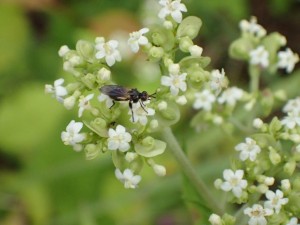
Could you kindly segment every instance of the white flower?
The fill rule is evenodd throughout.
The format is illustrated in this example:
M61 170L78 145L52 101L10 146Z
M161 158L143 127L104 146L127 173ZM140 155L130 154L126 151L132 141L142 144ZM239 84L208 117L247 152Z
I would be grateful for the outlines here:
M211 214L209 218L209 223L210 221L211 225L222 225L222 221L220 216L216 214Z
M124 152L130 149L129 141L130 143L132 138L130 133L126 132L126 128L121 125L118 125L115 130L111 128L109 129L108 133L109 137L107 141L108 143L108 149L111 150L116 150L118 149L123 152Z
M300 224L298 224L298 219L296 217L292 217L286 225L296 225L300 225Z
M131 115L132 113L133 111L134 121L135 122L140 122L140 124L145 126L146 125L148 121L147 116L153 116L155 114L155 110L151 108L145 107L144 106L145 110L143 108L139 102L138 103L132 104L132 112L129 110L128 114ZM149 103L149 101L144 101L143 104L145 105ZM133 118L131 117L130 116L130 121L133 122Z
M283 198L283 193L282 191L277 189L275 194L273 191L268 190L265 195L268 200L269 201L265 201L264 206L265 208L274 209L277 214L280 212L281 208L281 206L287 204L288 202L288 198Z
M121 61L121 56L119 50L117 49L119 44L118 41L114 40L111 40L105 43L103 39L98 41L97 41L95 47L97 51L95 56L98 60L99 59L105 58L105 60L108 66L110 66L114 65L116 61Z
M264 46L260 46L255 49L250 51L249 55L250 57L250 64L255 65L260 65L264 68L268 67L269 65L269 52L265 50Z
M80 97L78 107L79 107L78 116L79 117L81 117L83 113L84 110L89 110L91 107L89 102L94 96L94 94L90 94L85 97L83 96Z
M292 52L290 48L288 48L284 51L279 51L278 54L278 60L279 58L278 65L277 63L278 68L286 69L286 70L289 74L293 70L295 65L299 60L299 56L295 53Z
M76 122L73 120L67 125L66 130L61 133L61 138L65 145L71 145L75 151L79 151L82 149L82 145L77 143L79 143L82 142L85 138L85 134L81 133L80 132L83 126L83 123L81 122Z
M196 100L195 101L193 105L193 108L196 109L201 109L201 108L207 111L210 111L212 107L212 103L215 102L216 98L209 90L206 89L201 92L199 92L195 93Z
M147 37L143 36L145 33L149 32L149 29L147 28L143 28L138 31L130 33L130 37L128 41L128 43L131 49L134 53L138 52L139 48L140 45L144 45L148 44L148 40Z
M232 87L223 91L222 95L218 98L218 102L221 104L226 103L231 106L235 106L236 102L242 98L244 93L244 91L243 90L236 87Z
M260 38L266 35L266 31L261 25L257 24L257 20L256 17L251 17L249 22L246 20L242 20L239 25L242 32L249 33L254 36L258 36L256 37Z
M269 216L273 214L273 210L269 209L265 209L259 204L254 204L251 209L250 207L249 207L244 210L244 214L249 216L250 218L250 219L248 223L250 225L266 225L267 223L267 219L266 221L265 216Z
M106 102L106 107L108 108L112 107L113 103L113 101L109 96L102 93L97 97L97 98L99 102L107 101Z
M47 84L45 86L45 93L52 93L55 98L60 102L62 103L63 101L63 97L67 95L68 93L66 88L61 85L64 83L64 79L62 78L61 78L54 81L54 86Z
M300 115L293 112L288 113L288 116L284 117L281 121L282 125L283 125L289 129L293 129L294 128L298 125L299 127L300 123Z
M186 91L187 87L187 85L185 81L186 79L187 73L178 74L181 72L177 71L176 72L175 74L173 70L173 66L169 66L169 72L170 72L169 76L162 76L161 80L161 84L165 86L169 86L171 94L174 96L178 95L179 91L180 90L184 92Z
M169 0L160 0L159 3L163 7L160 11L158 15L159 18L164 19L169 15L178 23L180 23L182 20L182 12L187 12L187 10L186 6L182 3L181 4L181 0L173 0L175 1Z
M298 97L294 99L291 99L287 102L283 108L283 112L287 113L290 112L297 114L300 114L300 97Z
M251 138L246 137L248 138L245 139L245 143L241 143L236 146L235 145L235 150L238 151L240 151L240 159L243 161L247 160L249 157L250 161L254 161L256 158L257 154L261 152L261 148L256 144L256 141Z
M242 189L245 189L247 186L247 180L242 179L244 175L244 171L242 170L236 170L235 172L229 169L225 169L223 173L223 178L226 180L221 184L220 188L224 191L229 192L227 191L232 191L235 196L239 198L242 194Z
M132 170L128 169L125 169L123 173L118 169L115 170L115 175L119 181L120 180L123 183L125 188L133 188L133 189L137 187L139 182L141 181L141 176L139 175L134 175Z
M228 81L225 75L225 72L223 68L221 72L218 70L213 70L211 73L211 75L210 86L213 91L216 91L217 95L222 89L222 88L226 88L228 84Z

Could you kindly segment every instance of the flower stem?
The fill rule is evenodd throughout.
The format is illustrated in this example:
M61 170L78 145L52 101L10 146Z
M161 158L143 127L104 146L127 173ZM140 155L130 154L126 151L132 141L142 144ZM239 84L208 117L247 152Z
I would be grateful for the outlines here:
M257 92L259 89L260 70L260 68L256 66L249 66L250 83L250 92L253 93Z
M174 156L175 158L182 168L183 171L190 181L192 185L194 185L195 188L198 193L206 203L207 206L214 212L222 216L223 212L223 211L218 203L209 190L209 189L205 184L202 179L197 176L196 172L192 166L190 162L180 146L171 129L171 128L168 127L163 130L162 134L164 138L164 139L167 143L170 150Z

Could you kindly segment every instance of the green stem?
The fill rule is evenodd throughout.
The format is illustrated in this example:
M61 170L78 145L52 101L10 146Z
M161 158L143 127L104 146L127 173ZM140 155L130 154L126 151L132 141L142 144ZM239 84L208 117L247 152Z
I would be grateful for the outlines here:
M256 66L251 66L250 64L249 68L250 82L250 91L251 93L255 93L258 92L259 88L260 71L260 68Z
M224 214L222 209L221 209L220 205L216 200L212 194L209 189L205 184L203 180L197 176L196 171L195 171L187 157L181 148L171 129L171 128L168 127L163 130L162 134L164 138L164 139L167 143L170 150L174 156L175 158L182 168L183 171L190 181L194 186L198 193L204 200L209 208L214 212L220 215Z

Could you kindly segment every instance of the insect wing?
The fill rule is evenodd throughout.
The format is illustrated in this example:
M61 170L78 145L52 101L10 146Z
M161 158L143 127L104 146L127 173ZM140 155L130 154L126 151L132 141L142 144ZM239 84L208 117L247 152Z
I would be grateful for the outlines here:
M117 101L124 101L129 100L130 97L128 93L130 89L126 88L122 86L116 85L105 85L100 88L100 90L103 94L107 95L111 98Z

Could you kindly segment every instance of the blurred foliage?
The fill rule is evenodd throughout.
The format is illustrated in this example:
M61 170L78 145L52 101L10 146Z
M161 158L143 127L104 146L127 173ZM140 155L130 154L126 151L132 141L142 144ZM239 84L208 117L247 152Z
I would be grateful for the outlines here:
M59 1L55 0L5 0L0 3L0 179L0 225L31 224L35 225L48 224L81 224L86 225L103 224L110 225L191 224L196 221L201 221L202 216L197 212L197 207L202 207L200 202L194 201L193 191L186 185L182 186L178 166L168 153L159 159L167 168L167 177L157 178L151 172L143 174L143 182L138 190L124 190L123 186L115 179L111 162L106 156L90 161L85 160L83 153L75 153L69 148L63 145L60 139L60 132L64 130L72 115L54 100L44 94L44 83L51 83L58 77L65 76L57 51L61 45L66 44L73 48L76 40L83 38L92 39L96 36L108 36L119 30L128 32L140 28L139 20L144 18L141 9L145 1L137 0L126 1L120 0ZM188 14L200 17L204 23L197 43L204 48L204 54L212 57L212 66L216 68L224 68L232 83L244 86L248 80L244 65L228 58L227 51L230 41L238 36L238 22L242 19L247 19L252 15L257 16L259 22L269 31L277 30L287 37L288 45L296 52L300 52L299 40L300 36L300 21L300 2L295 0L271 0L267 1L233 0L191 0L186 2ZM227 165L234 145L241 137L239 133L233 137L216 128L204 133L196 133L187 125L194 111L185 108L182 120L174 129L180 141L200 173L211 186L213 181ZM115 68L113 75L118 82L147 90L155 88L155 83L159 82L157 77L146 79L140 73L146 72L141 69L132 69L133 59L129 59ZM298 87L294 84L296 77L279 77L277 84L283 81L290 89L290 98L297 94ZM187 207L182 199L188 200L192 204ZM180 195L182 188L184 195Z

